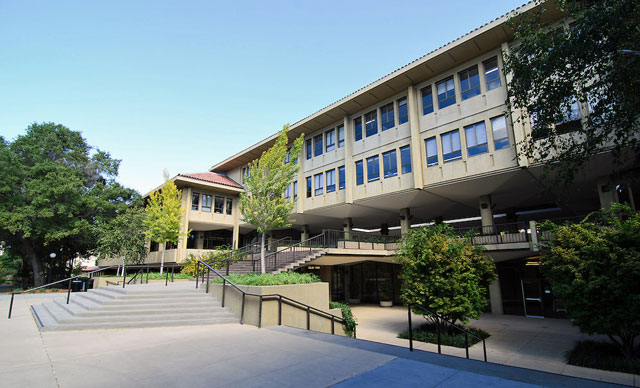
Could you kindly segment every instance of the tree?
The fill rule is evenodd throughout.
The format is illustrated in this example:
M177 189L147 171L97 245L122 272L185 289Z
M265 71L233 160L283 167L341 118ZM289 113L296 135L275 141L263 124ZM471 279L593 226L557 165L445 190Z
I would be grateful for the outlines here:
M266 233L277 228L290 227L289 216L295 204L288 198L283 197L285 190L292 182L296 176L298 169L297 161L301 151L304 135L300 135L292 144L289 150L287 150L288 139L287 134L289 127L287 123L279 134L274 145L268 150L263 152L259 160L251 162L249 166L249 173L244 182L245 192L240 195L239 207L244 221L256 227L261 236L261 272L265 274L264 250ZM290 158L287 163L287 152Z
M624 205L614 204L611 210L602 210L591 214L579 224L568 224L560 226L548 222L543 225L553 236L549 243L543 246L544 252L541 258L542 273L551 284L554 294L563 299L572 322L583 332L590 334L598 333L607 335L628 359L640 355L640 346L635 339L640 333L640 215Z
M97 246L92 252L100 259L109 258L121 258L123 265L137 264L143 262L148 254L148 250L145 246L146 237L144 224L144 220L146 216L144 209L139 204L128 208L100 228L98 235Z
M495 264L484 254L480 248L455 235L449 225L437 224L416 230L412 230L404 236L397 254L396 261L402 264L402 274L404 282L402 297L406 303L413 303L428 308L453 323L459 321L467 323L469 318L477 318L486 306L486 297L489 285L495 278ZM431 317L436 325L442 325L439 319ZM414 313L425 314L422 310L415 309Z
M612 151L616 175L640 167L639 119L640 105L640 31L640 2L633 0L604 0L584 2L558 2L560 8L567 16L567 24L561 25L545 22L546 7L556 7L556 1L543 4L541 12L528 16L516 16L509 21L514 30L516 43L504 57L504 71L510 78L507 103L512 112L521 111L522 115L513 118L517 121L531 118L532 134L519 146L526 156L547 164L546 173L568 184L593 156L606 150ZM580 105L590 113L585 117L580 117L577 112ZM571 131L575 136L564 136Z
M146 236L151 241L164 244L164 248L161 255L161 260L160 273L163 274L164 257L167 241L176 244L189 233L180 233L182 218L185 209L181 206L182 193L171 179L165 169L165 183L160 190L155 191L150 194L145 210L146 216L143 223L146 230Z
M126 188L115 181L120 161L111 158L109 154L88 145L80 133L54 123L34 123L27 128L25 135L18 136L12 143L0 137L0 240L6 243L10 250L21 257L32 270L35 285L43 285L44 281L70 274L70 261L79 256L86 256L94 248L99 227L113 218L132 201L139 196L135 190Z

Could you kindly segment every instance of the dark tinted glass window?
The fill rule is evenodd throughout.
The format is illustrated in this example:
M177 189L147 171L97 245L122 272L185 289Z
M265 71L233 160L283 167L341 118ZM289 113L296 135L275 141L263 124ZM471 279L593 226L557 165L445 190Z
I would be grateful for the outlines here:
M459 73L460 82L461 96L462 100L464 100L477 95L480 94L480 87L479 76L477 66L474 66Z
M366 136L368 137L377 134L378 130L377 123L377 111L373 110L375 111L370 112L365 115L365 122Z
M327 152L335 149L335 131L336 130L332 129L325 133L325 137L326 149Z
M377 181L380 177L380 172L379 157L377 154L376 156L370 157L366 159L367 161L367 178L368 182Z
M409 173L412 171L411 164L411 155L410 146L405 146L400 148L401 158L401 170L402 174Z
M221 197L215 196L214 211L214 213L223 214L224 202L224 197Z
M232 215L233 201L233 199L229 198L227 198L226 201L226 214L228 215Z
M407 98L405 97L398 100L397 99L398 109L398 116L399 124L407 123L408 119Z
M361 140L362 138L362 118L360 117L354 119L354 129L355 141Z
M381 107L381 115L382 131L395 127L394 110L394 106L393 102Z
M488 152L486 130L484 121L465 127L466 140L467 144L467 151L469 156L477 155Z
M315 194L316 196L324 194L323 175L324 174L320 173L315 175L314 174Z
M199 210L199 205L200 195L201 194L193 192L195 193L192 193L192 210Z
M356 184L361 186L364 182L363 161L362 160L355 162L356 178Z
M442 135L441 136L443 155L443 159L444 163L460 159L461 157L461 149L459 132L460 131L456 130Z
M497 57L488 60L482 63L484 68L487 87L487 90L491 90L500 86L501 84L499 70L498 66Z
M201 211L206 212L211 212L212 202L212 196L207 194L202 194L202 200Z
M337 127L338 146L338 148L340 148L344 146L345 136L344 129L344 125L341 125Z
M448 78L436 84L438 97L439 109L452 105L456 102L455 95L455 89L453 77Z
M430 138L425 140L425 144L427 159L427 167L435 166L438 165L438 161L437 142L435 137Z
M434 110L433 105L432 86L430 85L420 90L421 91L422 97L423 115L425 115L433 112Z
M345 187L345 166L342 166L338 167L338 178L339 184L338 182L339 188L340 189L344 189Z
M388 152L383 153L383 168L384 178L392 177L397 175L397 161L396 152L397 151L393 150Z
M306 197L309 198L312 196L312 178L310 177L306 177Z
M335 182L335 169L333 169L331 170L326 171L326 189L327 193L336 191Z
M311 159L312 157L312 141L311 139L307 139L306 142L306 156L307 160Z
M318 156L322 154L323 152L323 135L321 134L314 137L314 156Z

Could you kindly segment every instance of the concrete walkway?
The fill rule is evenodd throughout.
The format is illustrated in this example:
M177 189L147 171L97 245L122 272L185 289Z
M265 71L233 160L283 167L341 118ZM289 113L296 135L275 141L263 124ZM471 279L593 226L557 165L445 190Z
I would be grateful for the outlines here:
M485 314L478 320L472 320L470 325L482 329L492 335L486 341L487 357L490 362L559 374L640 387L640 376L630 374L579 367L566 364L564 355L578 340L588 338L604 339L604 337L591 337L580 333L577 327L571 325L570 320L543 318L545 319L527 318L518 316ZM407 309L403 307L382 308L374 305L351 306L353 313L358 323L357 330L358 338L400 346L408 348L408 340L397 338L397 334L407 328ZM442 346L443 354L465 357L465 349ZM483 360L482 344L478 343L470 349L470 358L478 360ZM437 345L414 341L414 348L437 353ZM412 314L414 328L425 321L423 317Z

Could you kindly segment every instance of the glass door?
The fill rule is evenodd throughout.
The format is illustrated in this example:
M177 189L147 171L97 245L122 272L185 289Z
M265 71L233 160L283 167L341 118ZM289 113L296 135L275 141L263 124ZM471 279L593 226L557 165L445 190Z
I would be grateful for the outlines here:
M522 273L521 284L525 317L544 317L543 291L542 282L539 270L537 266L531 266L527 263Z

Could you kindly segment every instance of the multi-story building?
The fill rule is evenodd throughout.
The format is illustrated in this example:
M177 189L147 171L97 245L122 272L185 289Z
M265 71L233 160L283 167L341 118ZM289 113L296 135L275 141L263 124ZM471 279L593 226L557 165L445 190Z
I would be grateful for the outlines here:
M528 120L516 120L522 113L510 111L506 103L509 80L503 72L503 56L513 45L513 33L506 23L513 14L532 11L538 6L532 2L449 43L293 124L288 134L291 140L304 133L305 139L298 176L286 193L295 204L291 228L274 232L274 238L289 236L305 240L326 230L338 230L339 244L329 246L311 261L297 263L301 270L315 271L331 283L332 299L375 303L379 298L378 292L381 282L391 282L395 300L399 294L398 267L393 262L393 246L372 243L350 247L345 241L354 240L353 236L399 235L428 222L447 222L458 228L479 227L480 236L472 241L484 245L497 264L500 278L490 288L492 312L550 316L562 314L564 308L538 274L536 244L539 237L533 220L581 216L613 201L626 200L634 205L630 187L611 181L607 155L598 155L572 187L556 190L541 183L542 165L518 152L517 144L524 141L530 132ZM210 172L177 175L174 180L183 191L184 228L192 231L189 238L170 249L164 261L181 261L189 253L196 253L225 244L235 247L246 245L255 237L254 228L243 222L237 206L248 164L274 143L276 134L210 167ZM588 107L576 104L569 118L578 122L588 113ZM546 12L545 17L563 23L560 12ZM158 253L152 252L148 262L158 262Z

